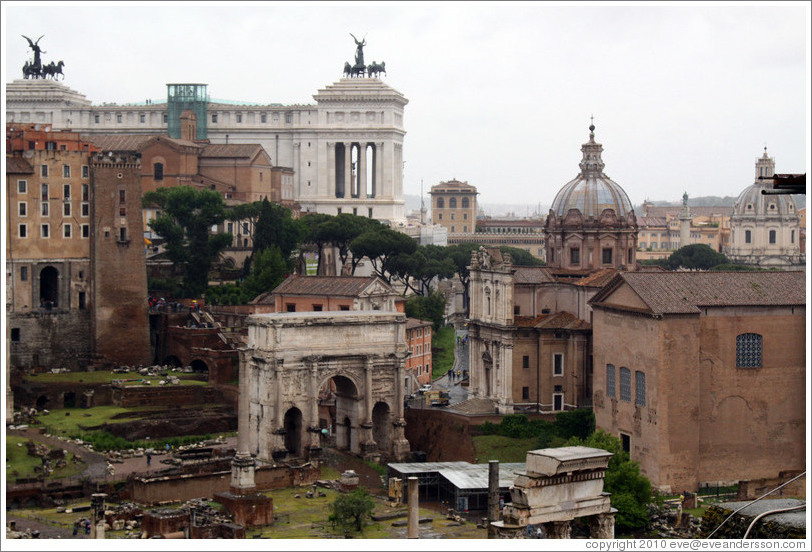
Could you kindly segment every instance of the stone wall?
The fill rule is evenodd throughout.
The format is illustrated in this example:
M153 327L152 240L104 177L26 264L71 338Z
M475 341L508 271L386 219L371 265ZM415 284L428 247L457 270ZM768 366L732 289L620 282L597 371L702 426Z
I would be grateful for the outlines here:
M113 391L113 402L119 406L125 407L146 406L185 406L197 404L219 404L225 401L223 395L219 389L208 386L167 386L155 387L133 386L117 386Z
M17 314L10 314L7 321L10 328L19 328L19 341L10 341L11 365L29 368L35 367L64 368L74 371L85 368L91 353L90 326L90 310L57 310L55 311L42 311Z
M149 505L167 501L183 501L201 497L212 498L215 494L229 491L231 483L231 470L206 474L192 474L173 477L165 477L152 479L132 478L128 481L131 491L131 500L136 503ZM255 483L257 492L311 484L320 478L320 472L317 468L297 469L280 466L278 467L261 467L255 470Z

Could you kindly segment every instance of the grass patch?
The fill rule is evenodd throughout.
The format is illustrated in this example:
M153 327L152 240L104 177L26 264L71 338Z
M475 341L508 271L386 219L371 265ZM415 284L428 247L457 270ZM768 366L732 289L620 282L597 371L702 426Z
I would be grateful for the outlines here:
M434 333L432 337L432 379L435 379L447 373L453 365L455 356L456 332L452 326L446 326Z
M481 435L472 437L475 455L481 463L491 460L495 460L512 463L519 462L525 462L528 450L536 450L537 438L533 437L529 438L512 438L499 435Z
M6 436L6 481L12 481L23 478L34 478L40 474L33 468L42 466L41 458L28 455L26 442L33 439L16 436ZM86 466L82 463L74 462L75 455L69 452L66 456L66 466L55 470L45 478L52 479L71 477L77 475L83 471Z

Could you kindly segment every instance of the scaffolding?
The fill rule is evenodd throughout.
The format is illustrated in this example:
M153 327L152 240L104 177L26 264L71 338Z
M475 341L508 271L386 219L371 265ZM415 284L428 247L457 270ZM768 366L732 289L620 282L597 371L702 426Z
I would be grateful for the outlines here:
M187 83L185 84L167 84L167 115L168 133L171 138L181 139L180 115L185 111L189 110L193 111L197 119L196 134L196 140L207 140L207 105L208 101L207 84Z

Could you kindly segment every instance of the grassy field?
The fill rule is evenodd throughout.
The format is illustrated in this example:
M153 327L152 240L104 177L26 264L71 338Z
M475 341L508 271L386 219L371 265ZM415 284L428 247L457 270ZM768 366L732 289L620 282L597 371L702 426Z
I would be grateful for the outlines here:
M432 379L436 379L449 371L453 365L456 340L454 327L447 326L434 333L432 340L432 349L438 349L432 357Z
M6 481L12 481L22 478L32 478L38 475L33 468L42 466L41 460L37 457L28 455L28 450L25 443L30 439L16 436L7 436L6 441ZM84 470L85 465L81 463L76 463L73 461L74 457L73 453L68 453L66 459L68 464L63 468L57 469L46 478L53 479L67 477L71 477L80 473Z
M149 381L151 385L159 385L159 382L166 378L160 377L146 377L142 376L136 372L132 372L121 374L110 371L94 371L92 372L76 372L60 373L56 374L50 373L27 375L26 379L32 382L39 383L93 383L97 384L110 383L114 380L122 380L125 385L143 385L145 381ZM191 374L176 372L169 372L169 375L174 375L180 379L180 385L207 385L207 382L196 379L190 379Z
M492 460L498 460L501 462L525 462L527 451L536 449L537 439L536 437L520 439L507 437L498 435L480 435L473 437L473 444L476 456L480 462Z
M55 409L46 414L38 415L38 421L56 435L67 436L86 431L82 427L94 427L112 421L115 416L124 415L116 419L120 421L137 418L139 413L162 409L162 407L147 407L127 408L110 405L108 406L99 406L85 409L81 408Z

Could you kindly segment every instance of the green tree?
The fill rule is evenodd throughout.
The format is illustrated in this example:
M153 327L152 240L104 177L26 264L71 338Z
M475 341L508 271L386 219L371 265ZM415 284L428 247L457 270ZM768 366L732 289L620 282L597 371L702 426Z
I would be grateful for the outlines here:
M501 253L510 253L512 264L516 266L522 266L537 267L544 266L544 263L539 259L535 257L526 250L519 248L507 246L499 246Z
M284 260L289 260L293 251L298 247L301 240L301 228L292 218L290 209L281 205L271 202L266 199L251 205L257 205L257 216L254 231L252 257L258 252L276 246Z
M289 272L289 265L283 256L278 246L272 246L256 253L248 276L243 283L242 294L245 304L262 293L272 290L280 284Z
M324 224L332 218L330 214L312 213L301 217L298 221L301 237L304 242L315 246L318 260L317 274L324 274L324 256L323 251L325 246L329 245L331 241L329 233L324 230Z
M378 230L368 230L350 242L350 249L354 258L359 259L365 257L369 259L376 274L390 284L398 268L397 256L401 254L413 254L417 248L417 242L412 238L400 232L384 227Z
M555 424L556 431L559 436L565 439L573 437L578 437L584 439L588 438L595 430L595 419L594 412L588 408L582 408L574 410L558 412L556 415Z
M653 500L650 481L640 473L638 463L630 460L629 454L623 450L620 439L601 430L600 429L585 439L574 437L568 441L566 445L580 445L588 447L602 449L613 453L613 457L610 459L605 477L604 490L611 493L611 505L618 510L616 517L616 527L622 531L645 528L649 522L647 506Z
M374 509L375 505L368 491L363 488L358 488L349 493L339 495L330 506L330 513L328 520L336 527L345 531L353 530L357 532L362 531L365 523Z
M187 296L198 296L204 292L207 286L209 271L212 264L226 247L231 244L233 237L230 233L212 234L210 228L225 221L225 209L221 195L213 190L199 189L188 186L162 188L144 194L142 202L146 205L155 205L161 208L162 214L149 223L150 227L165 240L166 248L169 257L182 272L184 292Z
M693 270L707 270L713 267L721 264L728 263L728 259L722 254L715 251L706 244L692 244L683 247L674 252L667 260L667 266L672 270L683 268Z
M445 313L446 299L445 295L439 290L431 290L428 295L424 296L418 295L411 296L405 303L405 313L407 317L432 321L433 332L437 332L442 326Z
M446 248L434 245L419 245L413 254L401 253L391 260L390 269L399 280L416 294L423 295L430 291L433 279L447 279L454 276L456 267L452 259L448 256Z
M458 279L463 286L463 309L466 317L469 311L469 288L470 274L467 268L470 264L472 252L479 249L480 245L473 243L463 243L447 247L447 253L450 259L454 262Z
M377 220L346 213L342 213L321 223L320 228L320 234L332 245L337 248L342 265L346 264L350 254L350 245L353 240L365 232L370 231L379 231L385 227ZM351 272L353 275L361 259L352 259Z

